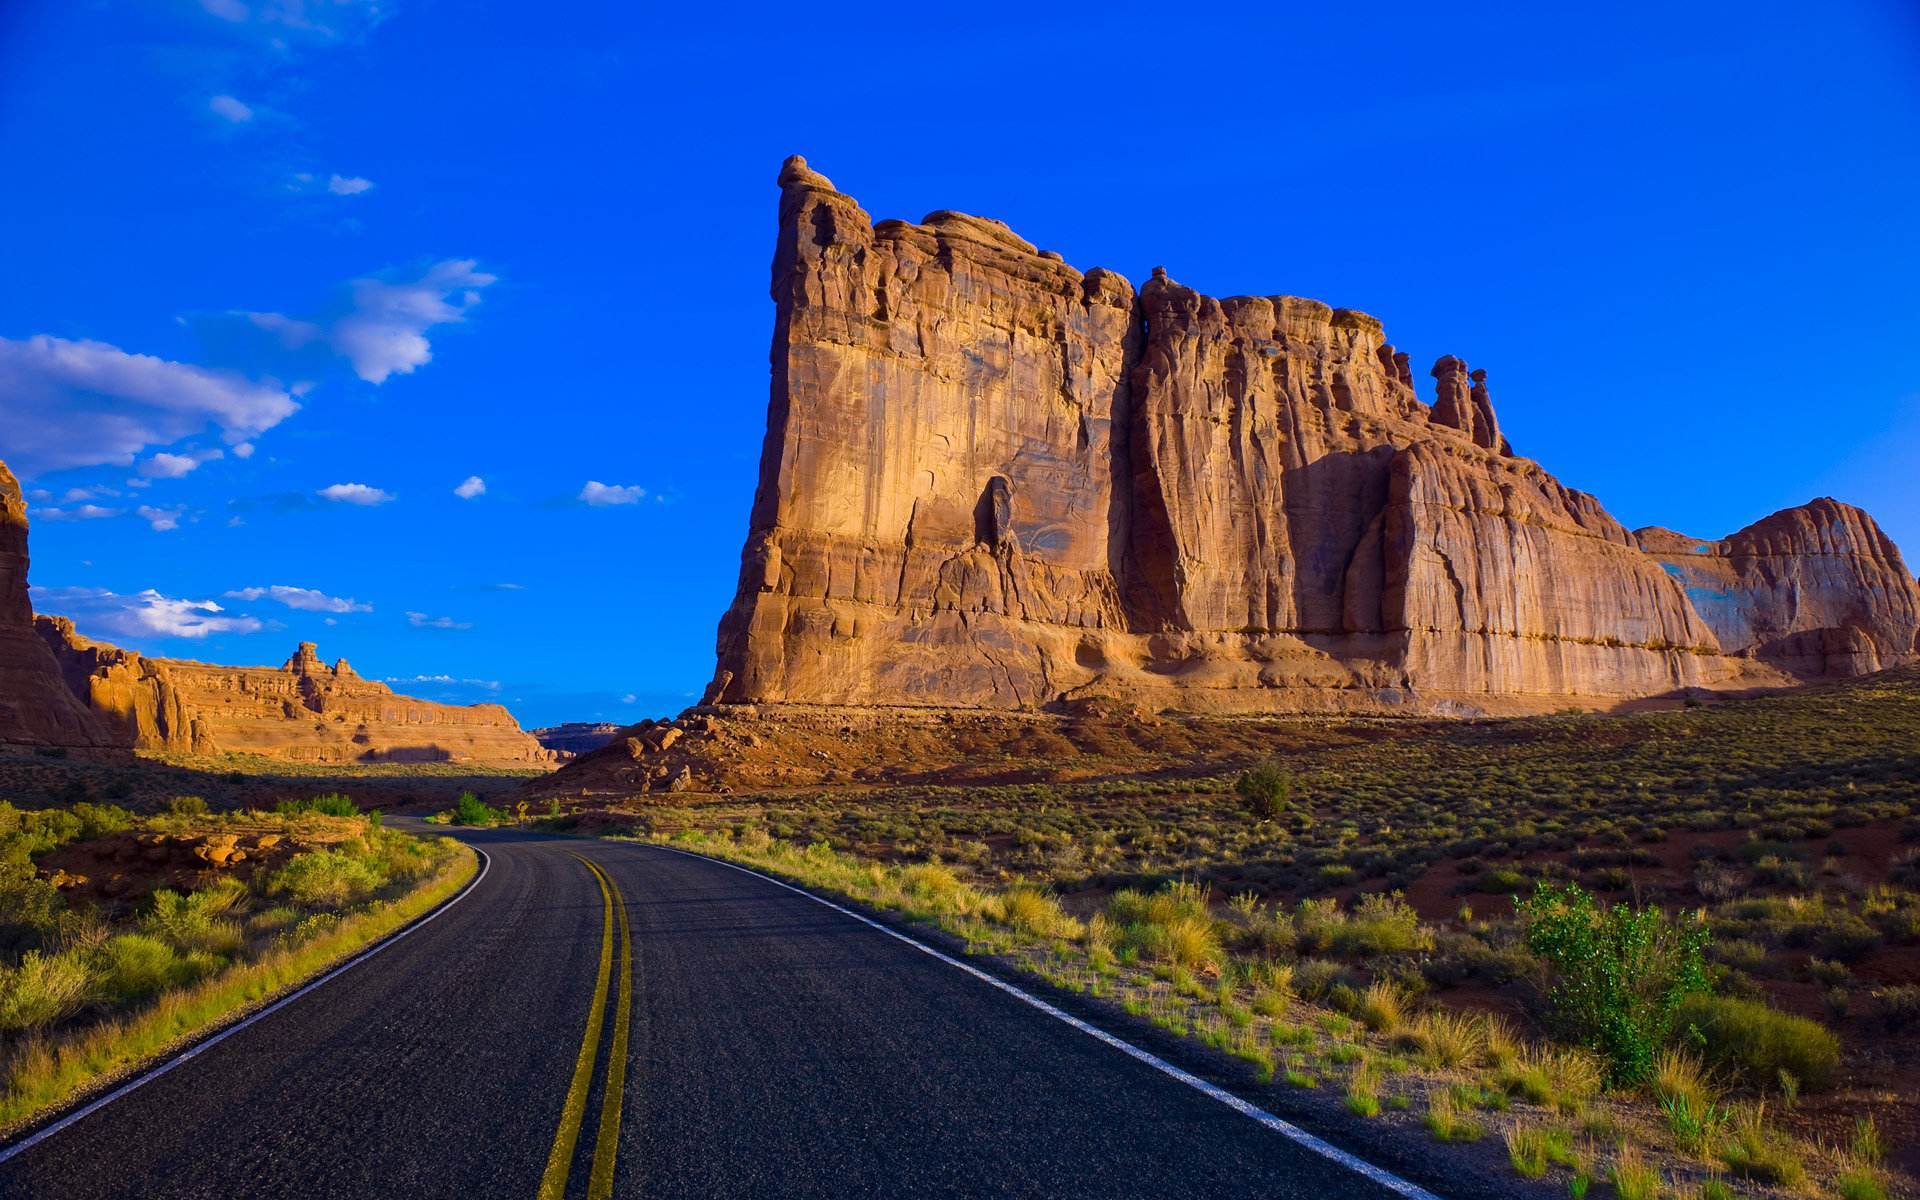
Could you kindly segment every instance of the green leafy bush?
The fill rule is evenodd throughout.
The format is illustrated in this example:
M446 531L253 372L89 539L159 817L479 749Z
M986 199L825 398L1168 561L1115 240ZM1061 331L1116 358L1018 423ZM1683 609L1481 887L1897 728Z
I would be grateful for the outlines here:
M457 798L452 824L466 826L491 826L500 823L506 819L503 813L490 807L470 791L462 791Z
M1275 760L1270 760L1240 774L1234 786L1235 791L1259 820L1276 820L1287 815L1292 809L1297 785L1293 775Z
M1696 1045L1709 1063L1733 1073L1752 1086L1767 1087L1779 1081L1782 1070L1789 1073L1804 1087L1819 1088L1830 1083L1837 1069L1840 1050L1838 1039L1819 1022L1774 1010L1761 1003L1727 997L1698 995L1687 998L1677 1011L1677 1024Z
M1610 1083L1636 1082L1646 1076L1674 1027L1675 1015L1684 1000L1709 989L1703 960L1710 934L1699 918L1672 918L1657 908L1635 909L1623 903L1602 910L1577 883L1559 887L1543 880L1519 908L1528 948L1553 968L1556 979L1549 996L1555 1014L1573 1038L1606 1058Z
M289 799L280 801L276 807L276 812L285 815L315 814L338 817L351 817L360 815L358 807L351 797L343 794L326 794L304 799Z
M146 934L128 933L110 937L97 951L98 989L106 998L115 1001L127 1001L141 998L173 985L184 982L190 973L180 955L165 940Z
M25 1031L46 1025L65 1015L84 1000L89 978L87 968L77 955L70 952L52 954L30 951L13 967L0 967L0 1032Z

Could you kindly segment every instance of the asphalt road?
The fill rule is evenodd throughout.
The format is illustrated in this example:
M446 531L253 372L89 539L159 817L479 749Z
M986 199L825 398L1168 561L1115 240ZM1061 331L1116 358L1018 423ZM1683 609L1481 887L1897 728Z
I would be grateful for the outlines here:
M634 845L479 831L466 836L492 857L485 879L442 916L325 985L0 1165L0 1197L58 1198L579 1196L712 1197L1008 1196L1346 1198L1393 1193L1147 1065L896 939L775 884L718 864ZM623 975L631 998L627 1021L618 1020Z

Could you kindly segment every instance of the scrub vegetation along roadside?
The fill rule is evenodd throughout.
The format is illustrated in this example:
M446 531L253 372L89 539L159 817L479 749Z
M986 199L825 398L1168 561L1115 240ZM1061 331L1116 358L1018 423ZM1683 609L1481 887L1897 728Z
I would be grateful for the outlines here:
M1244 1059L1277 1087L1316 1088L1358 1119L1404 1125L1445 1142L1483 1142L1539 1187L1603 1196L1624 1186L1667 1196L1912 1194L1920 1109L1908 1102L1920 1071L1920 671L1902 670L1836 687L1624 716L1577 715L1440 725L1320 722L1300 745L1204 770L995 786L862 786L742 795L650 797L574 803L554 827L629 833L731 858L943 927L972 946Z
M329 795L280 803L277 810L211 814L197 797L175 797L164 813L143 817L111 805L83 804L27 811L0 801L0 1133L4 1133L291 988L427 911L457 891L476 871L477 857L449 838L421 839L383 827L378 812L362 814L346 796Z

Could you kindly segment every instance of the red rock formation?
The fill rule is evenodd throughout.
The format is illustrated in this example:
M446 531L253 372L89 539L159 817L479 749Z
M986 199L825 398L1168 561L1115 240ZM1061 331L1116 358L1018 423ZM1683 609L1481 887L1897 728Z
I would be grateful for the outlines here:
M85 747L112 745L113 739L63 685L59 667L35 633L28 589L28 511L19 484L5 464L0 461L0 743Z
M1728 652L1752 656L1803 678L1855 676L1909 661L1920 654L1920 589L1896 547L1865 511L1829 498L1779 511L1715 543L1656 528L1638 530L1639 544L1683 584L1690 600Z
M396 695L386 685L359 677L343 659L326 667L312 643L303 643L281 668L235 667L148 657L79 637L65 618L38 617L40 636L59 661L71 693L84 699L98 717L136 748L182 754L245 753L302 762L452 762L497 765L543 764L555 757L521 729L506 708L493 703L457 707Z
M783 169L769 425L738 593L721 626L712 701L1028 708L1098 694L1199 711L1401 708L1488 711L1554 707L1570 698L1627 697L1723 681L1737 672L1673 582L1597 504L1506 448L1481 373L1450 357L1435 365L1440 401L1431 409L1414 395L1410 369L1371 316L1294 297L1207 298L1156 273L1138 294L1112 271L1079 272L990 220L937 211L920 224L878 223L797 157Z

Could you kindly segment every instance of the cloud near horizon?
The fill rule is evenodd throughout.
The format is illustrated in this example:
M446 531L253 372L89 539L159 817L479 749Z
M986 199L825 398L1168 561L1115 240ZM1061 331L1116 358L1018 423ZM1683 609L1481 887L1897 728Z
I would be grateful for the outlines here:
M272 381L255 382L235 373L128 352L107 343L88 340L75 341L43 334L19 340L0 337L0 423L9 460L27 475L72 467L107 465L129 466L148 446L172 444L213 427L231 444L246 441L278 425L300 408L291 394Z
M250 601L271 600L296 610L340 614L373 612L373 606L348 598L331 596L316 589L284 585L272 585L264 587L256 586L226 591L222 598Z
M30 589L35 609L70 617L82 632L133 638L152 636L203 639L213 634L257 632L265 628L264 623L248 615L231 615L215 601L170 598L151 588L130 596L103 589L79 587L47 588L35 586Z

